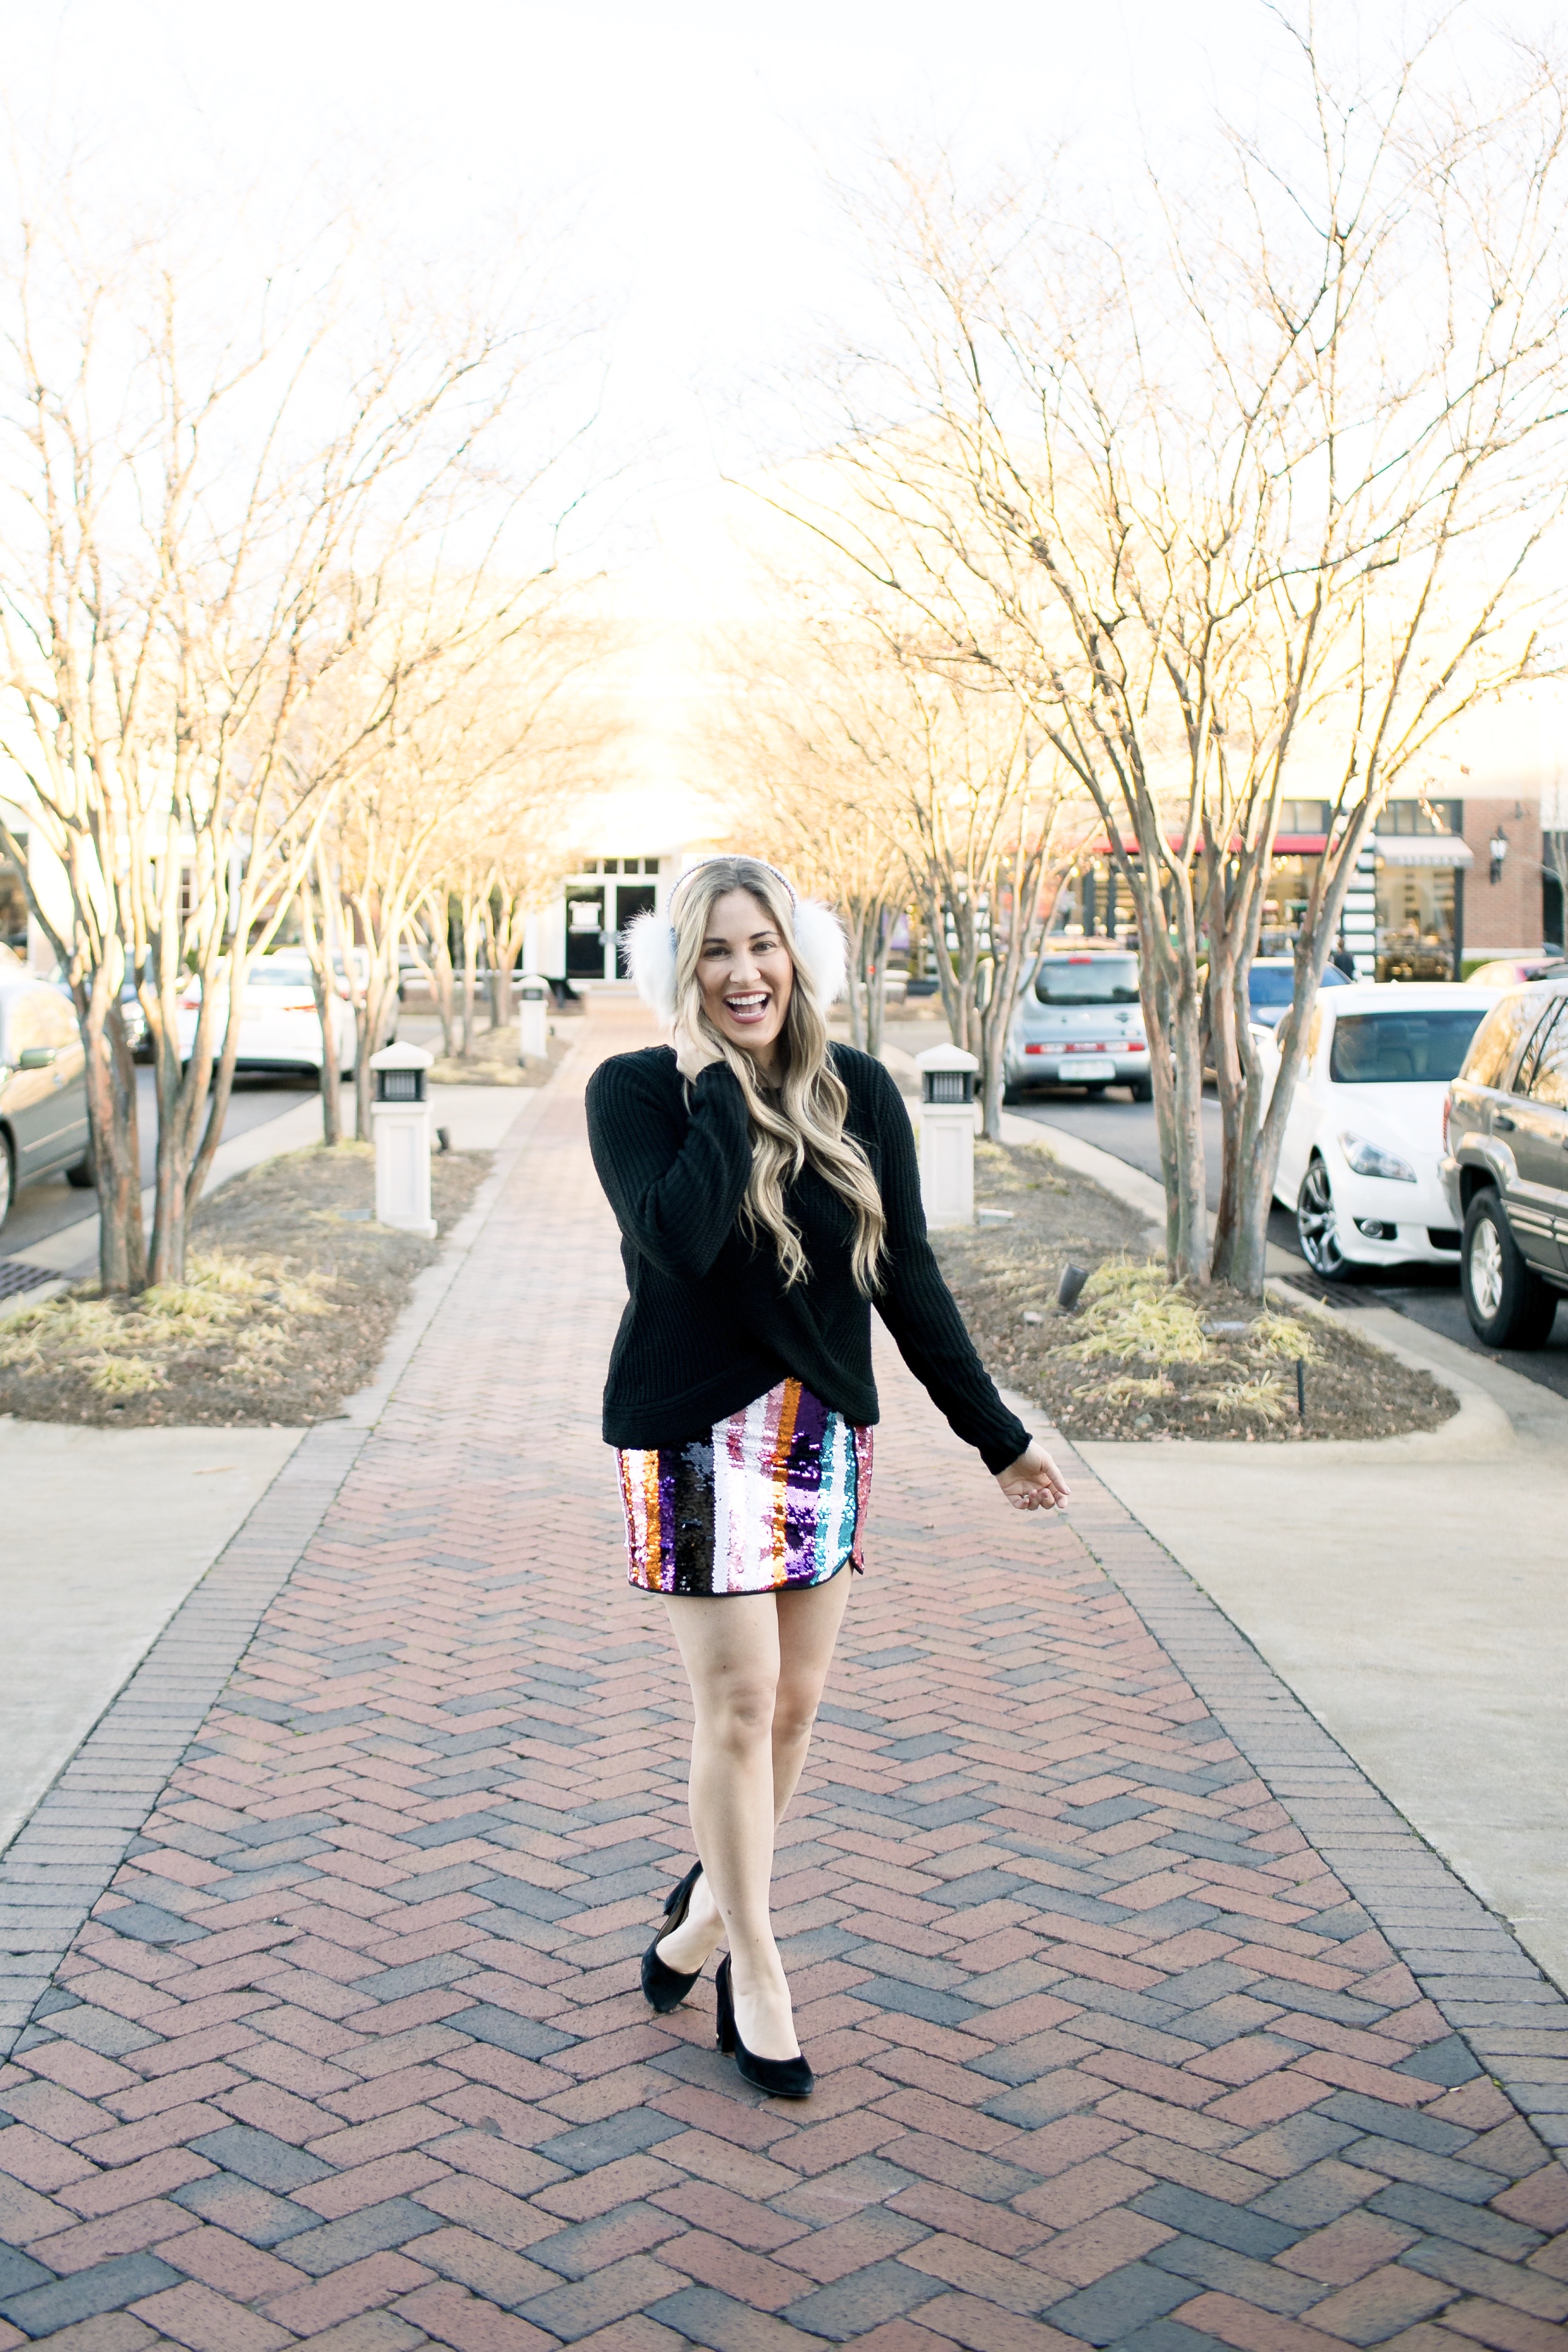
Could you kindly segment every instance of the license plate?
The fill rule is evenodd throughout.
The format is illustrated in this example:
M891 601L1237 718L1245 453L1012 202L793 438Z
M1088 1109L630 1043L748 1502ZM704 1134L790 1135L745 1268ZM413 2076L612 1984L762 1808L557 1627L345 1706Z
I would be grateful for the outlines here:
M1058 1065L1058 1080L1065 1083L1097 1082L1114 1079L1116 1075L1115 1062L1109 1058L1097 1058L1085 1055L1064 1056Z

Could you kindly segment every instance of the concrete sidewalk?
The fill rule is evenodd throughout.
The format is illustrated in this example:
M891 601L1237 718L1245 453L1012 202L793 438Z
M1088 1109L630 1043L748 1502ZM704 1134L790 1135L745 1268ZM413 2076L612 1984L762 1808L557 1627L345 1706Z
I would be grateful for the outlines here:
M1237 1623L1388 1797L1481 1897L1510 1921L1524 1946L1561 1985L1568 1986L1568 1586L1563 1571L1568 1510L1568 1405L1543 1388L1387 1311L1362 1310L1354 1328L1461 1391L1468 1409L1441 1430L1401 1440L1290 1446L1189 1444L1086 1445L1083 1452L1098 1474Z
M169 1621L260 1501L306 1433L299 1428L100 1430L0 1418L0 1493L5 1499L6 1675L0 1682L0 1851L4 1850ZM458 1150L493 1150L532 1116L533 1097L513 1088L441 1088L434 1115ZM319 1104L313 1101L244 1134L220 1153L216 1181L320 1139ZM416 1286L410 1313L393 1339L393 1356L449 1275L447 1251ZM38 1245L70 1266L83 1244L97 1252L95 1216ZM346 1410L357 1425L368 1425L383 1391L376 1382ZM36 1290L9 1302L19 1309L49 1294Z
M1568 2175L1546 2147L1568 2138L1568 2011L1501 1926L1456 1881L1114 1497L1085 1471L1072 1525L1016 1518L887 1353L871 1551L778 1869L777 1911L818 2095L803 2110L756 2099L713 2049L710 1978L673 2019L649 2017L635 1973L664 1888L685 1864L685 1693L657 1603L627 1591L595 1396L622 1291L612 1228L585 1160L579 1067L551 1088L374 1427L312 1432L0 1870L0 1941L29 2018L0 2077L1 2340L119 2352L163 2343L247 2352L306 2342L333 2352L547 2352L563 2343L635 2352L694 2342L733 2352L855 2341L885 2352L1070 2352L1086 2343L1154 2352L1327 2352L1346 2343L1548 2352L1568 2319ZM645 1035L618 1005L590 1018L599 1049Z

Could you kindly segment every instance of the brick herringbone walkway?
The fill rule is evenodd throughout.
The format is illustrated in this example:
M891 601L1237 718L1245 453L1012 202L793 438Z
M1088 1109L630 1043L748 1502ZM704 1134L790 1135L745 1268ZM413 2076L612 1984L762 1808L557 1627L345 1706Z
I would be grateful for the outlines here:
M853 1600L817 1748L780 1854L776 1907L817 2095L805 2110L759 2101L713 2050L711 1977L675 2019L650 2019L635 1972L662 1890L686 1864L683 1688L655 1607L625 1589L614 1482L596 1433L596 1389L621 1291L618 1262L582 1139L581 1069L563 1085L377 1430L0 2078L0 2347L37 2339L89 2352L262 2352L300 2341L336 2352L546 2352L561 2342L632 2352L690 2341L733 2352L854 2340L885 2352L1076 2352L1085 2342L1155 2352L1309 2352L1391 2341L1416 2352L1548 2352L1568 2315L1568 2178L1262 1784L1068 1526L1012 1517L889 1357L868 1576ZM633 1041L600 1015L595 1047Z

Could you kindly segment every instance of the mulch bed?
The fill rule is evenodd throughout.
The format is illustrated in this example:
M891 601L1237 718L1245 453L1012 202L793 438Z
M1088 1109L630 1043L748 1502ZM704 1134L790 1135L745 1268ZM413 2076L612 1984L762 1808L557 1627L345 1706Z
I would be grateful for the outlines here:
M0 1324L0 1415L116 1428L155 1425L297 1426L329 1418L372 1377L414 1277L436 1258L440 1244L374 1223L374 1150L366 1144L283 1154L235 1178L197 1206L184 1286L130 1301L101 1299L90 1285ZM461 1217L491 1163L489 1152L451 1152L432 1160L433 1213L443 1234Z
M976 1213L994 1221L933 1235L933 1244L992 1377L1031 1401L1071 1440L1228 1439L1276 1443L1375 1438L1438 1427L1458 1411L1457 1399L1426 1373L1410 1370L1347 1330L1336 1318L1257 1301L1219 1287L1194 1295L1168 1290L1149 1251L1149 1227L1142 1215L1088 1180L1054 1165L1045 1150L980 1144L975 1150ZM1068 1263L1094 1276L1075 1312L1057 1306L1057 1284ZM1297 1358L1303 1360L1306 1421L1298 1414Z
M547 1043L548 1060L520 1063L517 1057L517 1027L515 1024L501 1032L480 1032L473 1056L439 1055L427 1074L428 1082L434 1086L462 1085L537 1087L544 1084L569 1050L572 1041L551 1035Z

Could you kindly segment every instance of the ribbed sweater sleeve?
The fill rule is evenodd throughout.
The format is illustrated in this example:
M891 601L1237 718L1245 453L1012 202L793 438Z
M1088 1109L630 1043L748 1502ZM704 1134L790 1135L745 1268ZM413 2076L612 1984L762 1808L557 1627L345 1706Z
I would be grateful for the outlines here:
M1030 1443L1029 1433L1004 1403L980 1360L927 1239L916 1148L908 1113L892 1078L879 1065L867 1064L874 1075L875 1118L881 1147L881 1193L887 1223L887 1257L876 1305L904 1360L960 1438L976 1448L990 1471L997 1473L1020 1457Z
M748 1120L741 1088L725 1065L711 1065L700 1073L691 1091L689 1117L683 1135L672 1117L668 1087L657 1082L640 1055L613 1057L599 1066L590 1080L586 1098L590 1144L596 1171L623 1233L646 1257L668 1275L702 1277L709 1273L733 1225L749 1179L752 1159Z

